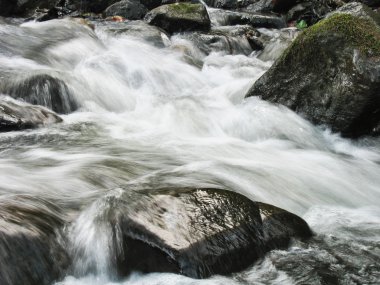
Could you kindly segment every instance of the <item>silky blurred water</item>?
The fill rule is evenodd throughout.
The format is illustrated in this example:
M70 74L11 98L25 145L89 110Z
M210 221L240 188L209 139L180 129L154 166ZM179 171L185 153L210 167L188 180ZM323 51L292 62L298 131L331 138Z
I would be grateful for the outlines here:
M64 80L80 107L79 111L63 116L64 123L33 130L0 134L0 197L5 198L17 194L26 194L51 200L64 209L73 221L67 232L73 254L79 249L87 253L77 260L73 276L68 276L58 285L150 284L379 284L380 278L380 140L372 138L350 141L321 127L314 126L286 108L265 102L255 97L244 99L244 95L253 83L271 66L272 62L259 60L254 53L250 56L219 53L203 54L195 48L191 55L203 64L201 68L188 60L187 50L170 47L158 48L151 43L123 34L115 36L100 27L94 32L89 28L69 20L56 20L43 23L0 24L0 76L6 79L35 74L48 74ZM272 252L245 271L228 277L215 276L207 280L196 280L173 274L134 274L125 280L114 280L108 261L110 257L107 251L107 228L98 228L94 222L97 212L97 199L115 191L129 191L160 188L168 186L220 187L242 193L254 200L270 203L303 216L317 235L308 243L295 242L289 250ZM95 268L95 273L88 273L88 267ZM270 52L275 52L272 44Z

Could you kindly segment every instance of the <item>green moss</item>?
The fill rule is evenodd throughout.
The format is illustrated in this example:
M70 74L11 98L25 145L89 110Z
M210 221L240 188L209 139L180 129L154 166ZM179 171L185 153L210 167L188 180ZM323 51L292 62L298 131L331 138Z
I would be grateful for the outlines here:
M171 3L170 8L177 13L184 14L198 13L202 7L202 5L200 4L182 3L175 3L177 4L172 4Z
M315 52L315 50L310 51L310 49L319 49L320 41L333 34L337 36L336 38L343 44L342 49L348 46L352 47L366 54L367 56L376 57L380 56L380 28L374 22L369 19L364 19L347 14L337 14L321 21L302 32L292 44L284 53L281 58L282 61L290 57L296 56L296 57L305 52ZM324 54L319 53L318 56L324 56Z

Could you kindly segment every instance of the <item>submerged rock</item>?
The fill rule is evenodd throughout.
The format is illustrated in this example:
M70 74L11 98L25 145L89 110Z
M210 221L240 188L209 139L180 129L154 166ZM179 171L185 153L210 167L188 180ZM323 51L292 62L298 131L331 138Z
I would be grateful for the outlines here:
M258 53L257 57L264 61L274 61L278 59L282 54L290 45L295 38L297 37L300 32L297 28L287 28L279 30L265 29L259 29L260 35L258 39L263 45L263 49Z
M0 198L0 284L5 285L14 285L18 284L27 285L47 285L51 284L62 276L69 263L69 259L63 245L58 242L58 231L63 225L60 210L49 202L31 197L18 195L10 197L8 196Z
M66 84L62 80L46 74L37 74L25 78L21 78L17 80L11 81L2 88L2 91L14 98L23 100L34 105L39 105L44 106L60 114L66 114L75 111L78 107Z
M13 131L38 127L42 125L46 125L54 123L61 122L62 120L59 116L52 112L44 108L39 106L35 106L17 101L3 96L0 99L0 132Z
M279 16L268 14L255 13L243 12L231 11L219 9L214 9L210 11L210 16L215 24L220 25L226 26L237 25L250 25L257 28L259 27L266 28L274 28L279 29L287 27L286 22L284 18Z
M203 54L208 55L212 52L221 52L225 54L242 54L249 55L254 50L260 49L260 43L257 36L260 34L256 30L249 26L226 26L222 27L218 27L214 28L208 32L192 32L179 34L176 38L184 39L189 41L200 50Z
M227 274L242 270L264 255L269 249L287 247L292 237L306 238L311 236L311 232L305 221L293 214L281 209L261 203L256 203L241 195L230 191L214 189L175 189L150 192L125 193L120 197L109 198L104 212L106 220L110 220L114 233L114 246L116 254L116 264L119 274L123 276L128 274L132 271L149 272L170 272L182 274L194 278L205 278L215 274Z
M143 18L148 11L148 9L143 5L140 2L131 0L123 0L112 5L107 8L104 13L107 17L116 16L120 16L127 19L132 20L138 20Z
M380 37L379 16L364 6L359 11L340 12L322 21L308 29L297 38L281 57L253 86L246 96L259 96L265 100L282 104L299 113L314 123L325 125L347 137L357 137L363 135L378 135L380 131L379 127L380 119Z
M200 4L180 3L170 4L161 6L150 11L145 17L145 19L150 25L154 25L159 27L170 33L199 30L208 30L210 27L210 20L206 8Z

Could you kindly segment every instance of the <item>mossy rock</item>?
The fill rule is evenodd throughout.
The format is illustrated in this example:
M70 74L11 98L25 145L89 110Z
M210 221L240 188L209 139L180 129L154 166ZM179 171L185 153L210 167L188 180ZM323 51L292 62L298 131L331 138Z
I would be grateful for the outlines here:
M348 137L358 137L364 135L378 135L380 118L380 28L377 21L377 17L366 9L362 9L360 15L356 16L347 12L340 12L332 15L304 31L283 54L270 70L259 79L248 92L247 96L259 96L265 100L284 105L297 112L315 124L327 126L336 132Z
M179 188L175 189L158 189L153 191L127 192L99 201L99 208L103 215L99 215L97 223L108 223L113 230L113 246L110 251L117 253L114 259L116 268L121 276L127 276L131 271L148 272L170 272L184 275L194 278L206 278L215 274L229 274L246 268L271 249L287 247L292 238L306 238L311 236L311 232L306 222L297 216L286 211L269 205L254 202L242 195L234 192L218 189L200 189Z
M170 33L174 33L178 32L200 30L209 30L211 23L206 9L202 4L180 3L170 4L161 6L156 8L152 10L145 16L145 20L151 25L154 25L159 27Z

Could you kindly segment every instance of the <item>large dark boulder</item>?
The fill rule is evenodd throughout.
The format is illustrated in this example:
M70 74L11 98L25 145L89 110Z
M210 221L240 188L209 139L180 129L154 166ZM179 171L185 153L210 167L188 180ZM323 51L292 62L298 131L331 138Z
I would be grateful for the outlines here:
M261 27L262 28L274 28L279 29L287 27L286 21L283 17L269 14L254 13L248 12L243 12L231 11L219 9L214 9L210 11L210 16L213 20L215 22L219 25L231 26L232 25L250 25L257 28Z
M3 86L0 85L0 90L4 93L9 95L14 98L23 100L31 104L44 106L60 114L66 114L74 111L78 108L77 104L65 82L53 76L45 74L37 74L12 80Z
M69 259L63 244L58 243L59 230L63 225L62 214L59 208L44 200L31 197L18 195L12 196L7 196L0 198L0 284L5 285L50 285L56 280L62 277L69 264Z
M170 33L174 33L178 32L200 30L208 30L211 26L209 16L206 9L203 5L199 4L183 3L177 3L175 4L170 4L161 6L150 11L145 17L148 24L160 27L161 28Z
M347 137L358 137L362 135L378 135L380 131L380 39L379 15L361 4L355 4L356 9L341 8L339 13L334 14L303 32L274 64L253 86L246 96L258 96L268 101L285 105L316 124L325 125Z
M99 220L109 221L114 233L113 237L116 267L121 276L128 275L131 271L150 272L173 272L196 278L205 278L214 274L227 274L242 270L264 255L269 249L287 247L293 237L306 238L311 236L311 232L305 221L293 214L281 209L262 203L256 203L241 195L230 191L214 189L167 189L143 192L124 193L115 197L110 197L100 203L104 209L104 216L99 216Z
M10 131L14 131L33 128L54 123L61 122L62 120L59 116L52 112L44 108L39 106L35 106L13 100L8 97L1 96L0 99L0 132Z

